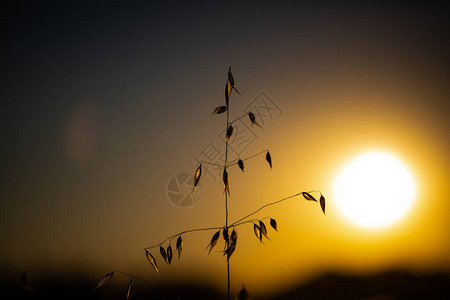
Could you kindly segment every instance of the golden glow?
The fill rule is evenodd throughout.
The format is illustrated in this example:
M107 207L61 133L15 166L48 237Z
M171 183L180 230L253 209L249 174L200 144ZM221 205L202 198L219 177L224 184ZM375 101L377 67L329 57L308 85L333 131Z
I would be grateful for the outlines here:
M381 152L370 152L362 155L349 162L340 172L335 182L334 191L336 202L339 210L347 219L356 224L364 227L375 228L385 227L392 224L397 221L405 215L413 204L415 193L415 184L412 175L403 163L395 157L389 154Z

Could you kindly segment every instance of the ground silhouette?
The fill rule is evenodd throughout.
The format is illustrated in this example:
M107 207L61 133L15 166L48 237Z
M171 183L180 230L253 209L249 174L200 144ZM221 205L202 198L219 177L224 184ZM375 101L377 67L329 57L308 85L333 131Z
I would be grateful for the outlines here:
M399 271L390 271L385 273L363 276L357 276L337 274L330 274L324 275L305 284L300 284L280 293L261 298L251 298L264 300L279 299L338 299L355 300L359 299L376 300L411 299L450 299L450 274L436 273L422 275ZM0 295L2 299L65 299L69 300L76 299L126 299L126 287L110 284L107 289L94 290L95 284L92 279L67 273L41 278L34 277L29 290L23 283L21 277L2 276ZM222 293L202 283L186 285L173 284L172 287L176 294L166 289L156 288L143 283L136 283L130 299L134 300L147 299L175 299L179 298L184 300L199 299L226 299L226 293ZM251 297L252 290L248 290Z

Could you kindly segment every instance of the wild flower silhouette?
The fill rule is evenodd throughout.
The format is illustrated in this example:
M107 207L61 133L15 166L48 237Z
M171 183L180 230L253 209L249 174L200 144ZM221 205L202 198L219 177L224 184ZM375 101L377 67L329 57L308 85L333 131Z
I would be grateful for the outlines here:
M171 245L173 240L177 237L175 251L180 259L183 247L183 241L182 236L190 233L202 231L215 231L212 236L209 243L206 248L209 255L217 244L221 236L224 242L223 255L226 259L227 269L227 299L231 300L230 287L231 278L230 259L232 255L236 250L238 238L237 228L243 225L252 224L253 231L257 239L262 242L264 238L269 239L268 231L264 220L269 219L269 224L272 229L278 232L278 224L276 220L270 217L266 217L259 219L248 219L253 215L267 207L278 204L284 201L300 196L309 201L318 202L325 215L325 198L320 191L305 191L265 204L254 211L232 223L229 222L228 200L231 194L228 169L237 165L243 173L245 167L244 162L255 157L265 154L265 159L271 169L273 165L272 158L269 150L264 150L245 158L238 157L233 160L229 161L229 141L234 131L233 123L247 116L248 116L251 125L261 126L257 121L255 115L250 111L235 119L230 121L229 117L230 107L230 97L233 90L239 95L241 95L237 90L230 66L225 87L225 105L216 107L211 114L218 115L226 113L225 150L225 157L222 165L206 161L201 161L194 173L194 178L193 191L196 189L202 174L202 164L217 166L223 169L222 176L224 190L223 190L225 206L225 221L222 227L197 228L184 231L175 234L155 245L144 248L145 254L148 261L159 276L159 271L156 259L150 251L159 247L159 251L162 258L167 264L171 264L174 253ZM103 286L112 278L115 273L119 273L130 278L126 294L127 300L129 300L133 285L133 279L145 281L161 286L155 282L126 273L115 269L114 271L107 274L101 279L96 288ZM244 299L248 297L248 293L244 286L238 294L238 299ZM317 192L320 196L319 203L312 194Z

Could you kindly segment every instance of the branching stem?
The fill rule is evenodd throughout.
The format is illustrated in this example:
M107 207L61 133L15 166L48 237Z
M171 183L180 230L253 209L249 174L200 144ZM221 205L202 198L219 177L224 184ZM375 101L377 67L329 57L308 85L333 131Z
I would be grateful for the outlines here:
M238 220L231 224L231 226L235 226L236 225L240 222L255 214L265 208L282 202L297 196L301 195L302 194L301 192L296 194L295 194L281 199L267 204L254 211L246 216Z
M214 163L212 163L204 161L200 161L201 164L204 164L202 163L214 166L217 166L222 168L225 166Z
M224 165L216 164L217 163L212 163L205 161L200 161L201 164L206 164L219 167L222 168L227 168L237 164L237 161L240 159L238 158L235 159L229 163ZM257 156L264 153L268 152L269 150L266 149L266 150L261 151L249 157L240 160L244 161L248 160ZM225 142L228 143L228 141Z
M218 230L224 228L222 227L209 227L207 228L199 228L183 231L179 233L173 235L167 238L161 242L159 244L148 247L145 247L144 250L147 250L160 246L169 240L173 240L174 238L183 234L200 231Z
M267 148L266 150L264 150L253 155L244 159L241 160L244 161L245 161L255 157L263 153L264 153L268 152ZM237 164L237 160L238 162L239 158L237 158L227 165L227 167L229 167Z
M231 124L241 119L247 115L249 113L247 112L245 113L241 116L237 118L230 122L230 124Z
M269 206L275 205L297 196L302 196L302 191L293 195L274 201L266 204L262 206L256 210L247 215L228 225L227 228L232 227L237 227L244 224L249 223L256 221L261 219L255 219L244 221L251 216L257 213L265 208ZM148 250L160 246L169 240L173 240L174 238L183 234L199 231L219 230L224 228L223 226L221 227L217 227L199 228L183 231L173 235L167 238L160 243L143 249ZM312 193L316 192L321 193L318 189L313 191L308 191L308 193ZM262 219L267 218L266 216Z
M136 279L142 281L152 284L159 287L163 289L166 289L176 296L178 299L180 298L176 292L172 289L166 286L162 285L150 280L140 277L118 270L114 270L114 272L116 272L126 276L130 278Z
M231 74L231 65L230 67L225 92L226 104L225 155L223 164L201 161L198 169L199 173L196 172L193 191L195 189L201 174L201 164L206 164L219 167L223 170L223 179L225 188L224 192L225 202L225 226L215 227L199 228L182 231L167 238L158 244L144 248L145 251L161 246L169 240L169 246L174 238L179 237L184 234L200 231L219 230L223 230L223 234L228 233L228 229L237 227L245 224L256 223L270 217L265 217L261 219L248 219L253 215L270 206L278 204L294 197L302 195L302 192L268 203L247 215L230 224L229 222L228 199L231 197L230 192L227 169L228 168L237 164L243 169L243 165L239 161L245 161L267 152L266 159L272 168L271 159L267 149L243 159L237 158L228 163L229 138L231 137L233 130L232 123L236 122L248 115L252 124L260 126L256 121L253 113L247 112L231 121L229 118L229 97L233 88L240 95L234 86L234 80ZM234 250L228 243L228 236L226 239L226 245L229 249L225 251L227 255L227 299L230 300L230 264L229 259ZM177 294L171 289L150 280L123 272L119 270L113 271L122 274L130 278L135 279L153 284L159 287L167 289L179 298ZM316 200L309 195L303 194L307 200ZM210 245L210 251L217 241L217 234L213 239L214 245ZM223 113L223 107L218 107L220 111L214 113ZM156 268L156 263L149 259L151 264ZM234 228L232 233L230 238L234 239ZM321 200L321 204L324 214L325 210ZM320 191L311 191L307 193L319 192L322 195ZM260 224L264 229L264 235L266 235L265 228ZM166 258L165 254L162 252L165 260ZM262 242L262 237L260 233L260 239ZM277 225L270 224L274 227ZM227 253L230 248L231 252ZM150 257L154 260L151 254Z

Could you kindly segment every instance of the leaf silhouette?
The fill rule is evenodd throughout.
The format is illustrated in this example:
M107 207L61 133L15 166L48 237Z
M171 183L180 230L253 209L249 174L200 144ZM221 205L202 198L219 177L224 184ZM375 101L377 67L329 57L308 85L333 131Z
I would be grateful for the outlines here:
M233 76L231 72L231 66L229 67L228 76L228 81L230 82L231 86L234 86L234 80Z
M229 236L228 229L225 227L222 232L223 238L225 242L225 248L227 248L229 244Z
M168 263L167 256L165 249L161 246L160 247L160 253L166 263Z
M229 80L227 82L227 91L228 97L230 96L233 88Z
M227 129L226 134L226 140L229 140L231 136L233 133L233 126L230 124Z
M194 176L194 185L193 190L195 190L197 186L201 176L202 171L201 167L201 163L200 165L197 169Z
M240 169L244 172L244 163L240 158L238 161L238 165Z
M167 260L168 264L171 264L172 259L172 255L173 255L171 246L170 243L167 249Z
M255 125L260 126L257 122L255 116L252 112L249 112L248 115L251 122L252 126Z
M181 236L179 236L176 243L176 249L178 253L178 258L179 260L182 252L183 245Z
M262 237L261 235L260 228L255 222L253 228L255 236L261 241Z
M272 161L271 156L269 151L267 151L266 158L266 160L269 164L272 169Z
M229 182L228 178L228 174L226 170L227 169L224 169L223 176L223 180L225 191L226 193L227 191L229 195L230 193Z
M245 287L245 285L243 285L242 288L238 294L236 300L247 300L251 299L250 296Z
M224 113L227 109L227 107L225 106L220 106L216 108L213 112L213 114L219 114Z
M277 223L275 219L271 218L270 219L270 223L271 227L275 229L277 231L278 231L277 228Z
M99 288L108 282L113 276L115 272L115 271L112 272L107 274L103 277L102 278L98 284L95 289L98 289Z
M145 249L146 255L146 256L148 260L152 266L156 271L159 276L159 270L158 270L156 261L152 255L151 253L146 250Z
M228 262L231 256L234 252L236 247L236 243L231 243L227 248L224 253L224 255L227 255L227 260Z
M208 246L207 245L207 249L209 246L209 250L208 254L210 253L213 248L214 248L217 243L217 241L220 236L220 230L216 232L211 239L211 240Z
M322 194L320 198L319 202L320 200L320 205L322 210L325 216L325 199L323 195Z
M241 96L242 96L235 86L233 84L233 88L236 92L238 94Z
M232 88L240 95L241 95L238 91L235 86L235 84L233 76L231 72L231 66L230 66L228 74L228 81L229 81ZM230 92L231 94L231 91Z
M259 225L261 234L265 236L266 238L270 240L268 237L267 233L267 229L265 225L262 221L259 221ZM262 241L262 237L261 235L261 239Z
M230 106L229 105L229 96L231 91L228 79L226 85L225 89L225 93L226 107Z
M317 200L310 194L306 192L302 192L303 197L307 200L310 201L316 201L317 203Z
M127 297L126 299L128 300L130 296L130 295L133 285L132 279L131 279L128 285L127 293Z
M254 114L250 111L248 114L250 120L252 124L254 123L256 119Z
M231 256L234 252L236 247L237 239L237 233L233 228L233 230L230 237L231 241L230 245L227 248L224 253L224 255L227 255L227 260L228 262Z
M236 243L231 243L224 253L224 255L227 255L227 260L228 262L231 256L234 252L236 248Z
M232 243L236 243L237 239L237 233L233 228L233 230L230 237Z

